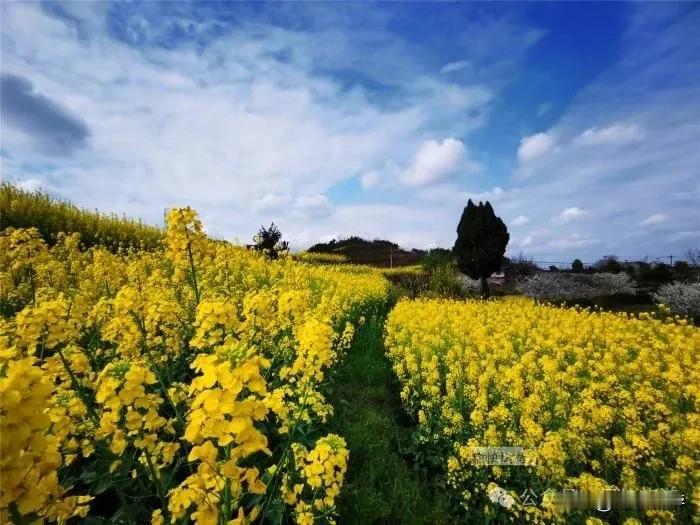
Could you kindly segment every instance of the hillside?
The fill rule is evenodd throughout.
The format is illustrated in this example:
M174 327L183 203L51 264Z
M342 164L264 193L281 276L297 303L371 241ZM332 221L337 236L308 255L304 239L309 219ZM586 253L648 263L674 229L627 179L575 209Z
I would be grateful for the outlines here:
M327 243L318 243L309 248L308 253L326 253L344 255L352 264L362 264L380 267L390 267L405 266L417 264L422 259L426 252L422 250L413 249L409 251L401 248L397 244L390 241L381 239L367 240L357 236L352 236L346 239L332 240Z
M36 228L43 239L49 246L54 245L59 233L79 233L81 242L84 247L97 246L104 246L113 251L131 246L150 250L158 247L164 234L160 228L123 216L102 213L95 210L82 209L66 201L56 199L42 191L26 191L3 180L0 184L0 230L8 228Z

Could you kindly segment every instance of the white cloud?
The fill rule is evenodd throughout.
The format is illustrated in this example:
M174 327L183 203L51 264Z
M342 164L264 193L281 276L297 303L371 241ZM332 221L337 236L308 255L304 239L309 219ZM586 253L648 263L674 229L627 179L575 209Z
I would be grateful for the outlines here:
M370 189L376 186L379 182L380 177L378 171L373 170L363 174L360 178L360 182L363 189Z
M315 194L313 195L306 195L300 196L295 200L293 209L305 217L321 217L329 215L333 211L333 207L328 198L322 194Z
M475 202L483 201L482 202L488 201L493 203L499 201L504 198L508 194L502 187L496 186L490 190L478 193L466 192L462 198L463 200L470 199Z
M564 251L565 250L579 249L587 247L597 243L596 239L587 238L578 233L572 233L574 234L550 240L546 244L546 246L551 249Z
M441 142L430 140L424 142L416 154L410 167L403 173L399 177L400 182L406 186L413 187L426 186L445 179L453 174L466 158L467 154L464 144L455 138L446 138Z
M634 7L630 12L630 24L622 35L619 59L578 94L546 134L558 137L555 154L544 155L530 164L518 166L513 174L527 197L526 207L537 209L538 215L528 226L539 226L540 217L555 217L549 222L558 228L548 239L568 239L572 225L579 227L581 236L576 241L598 239L579 250L571 243L576 256L593 261L607 252L635 256L680 255L698 239L682 234L700 231L700 217L697 213L698 190L697 167L700 162L700 127L700 40L688 38L700 22L700 12L681 14L679 7L646 4ZM573 203L590 212L584 223L558 219L559 213ZM541 258L562 251L559 247L567 243L548 241L527 248ZM656 210L673 210L672 218L656 227L639 224Z
M520 226L526 224L530 221L530 217L523 215L519 215L509 222L511 223L510 224L514 226Z
M649 216L640 223L640 225L645 226L654 225L662 223L667 221L668 217L667 215L661 213L657 213Z
M521 139L517 155L518 159L521 163L527 163L544 155L554 149L556 142L553 136L545 132L541 132Z
M489 123L491 102L511 104L510 94L497 92L516 74L529 46L542 36L504 19L470 28L458 45L472 65L443 75L419 48L423 42L412 42L381 25L353 26L351 39L346 26L298 23L292 30L264 18L201 44L185 43L167 49L157 46L156 24L169 25L139 11L119 22L135 42L145 37L148 44L131 47L105 31L109 6L99 1L61 4L81 22L64 22L35 3L7 2L2 5L2 71L29 78L36 89L81 118L90 129L90 142L58 164L36 152L23 133L3 125L2 175L10 180L33 179L81 206L127 214L160 223L165 206L190 204L199 210L209 230L220 237L250 239L261 219L250 210L274 210L275 196L289 195L273 217L288 240L307 245L333 233L405 240L407 246L452 245L459 216L469 194L496 203L496 214L509 218L533 209L527 228L528 253L544 260L548 253L566 255L566 244L586 261L607 253L643 255L680 254L697 241L700 222L697 215L700 105L700 40L691 38L700 21L700 10L681 12L674 5L633 5L614 61L565 105L556 105L556 122L541 134L523 138L513 179L504 179L510 160L500 156L500 148L483 147L484 173L476 181L454 176L478 167L465 156L458 166L432 183L408 189L399 184L402 174L434 174L430 169L411 173L412 161L428 138L453 137L471 145L469 133ZM335 193L345 180L358 179L376 170L382 191ZM673 227L641 228L638 223L654 210L673 210ZM586 222L549 220L574 203L590 212ZM536 100L529 120L514 122L510 130L532 130L540 113ZM341 65L368 83L334 73ZM346 25L352 21L314 4ZM322 220L308 220L308 212L327 213ZM607 144L596 149L580 146L587 141ZM335 203L326 205L319 196L333 195ZM634 141L644 139L644 148L630 148ZM382 6L365 10L372 19ZM521 138L505 135L503 144ZM284 10L307 9L299 3ZM548 224L553 232L540 232Z
M630 124L616 123L607 127L601 128L593 127L586 130L574 139L574 144L583 145L622 144L641 141L644 136L643 130L637 124Z
M570 207L563 210L555 217L553 218L553 222L559 224L565 224L572 221L581 219L589 215L588 211L575 206L576 207Z
M40 180L31 178L31 179L22 180L17 183L16 182L16 186L26 191L30 192L34 192L45 188L45 186Z
M332 66L363 56L357 67L386 84L397 70L416 72L420 67L395 37L396 47L373 54L363 52L373 38L390 38L391 34L369 29L349 46L342 33L284 29L264 22L259 26L245 24L199 48L186 45L165 49L143 45L135 49L106 33L103 6L68 5L78 19L89 11L88 32L79 39L75 24L49 15L34 3L3 6L3 70L30 79L37 91L50 96L73 114L80 115L90 130L90 145L41 173L27 173L23 166L47 160L22 134L3 129L3 150L13 157L2 159L3 175L12 181L30 176L44 183L55 181L60 190L78 205L137 216L151 222L161 222L163 207L188 204L198 209L219 235L245 237L256 224L245 211L262 212L285 204L278 195L305 196L283 213L328 212L322 200L308 201L307 196L322 195L339 182L376 170L384 176L396 177L382 167L411 158L430 135L461 136L482 125L492 94L487 86L458 84L439 78L411 77L414 81L392 87L390 108L381 98L372 98L360 84L346 90L343 79L319 72L319 61ZM439 144L440 161L426 152L418 156L411 182L423 183L422 177L445 177L464 146L454 139ZM154 29L138 23L134 35ZM287 60L279 60L275 53L291 50ZM365 186L374 184L374 174L365 178ZM43 30L33 34L26 27L39 27ZM71 71L58 65L72 63Z
M252 212L256 213L275 210L279 209L290 202L290 198L284 195L273 193L268 193L258 199L253 200L250 207Z
M441 68L440 72L444 74L458 71L466 69L471 67L471 62L467 60L456 61L447 63L446 65Z
M518 244L519 247L524 248L532 245L534 239L532 235L526 235Z

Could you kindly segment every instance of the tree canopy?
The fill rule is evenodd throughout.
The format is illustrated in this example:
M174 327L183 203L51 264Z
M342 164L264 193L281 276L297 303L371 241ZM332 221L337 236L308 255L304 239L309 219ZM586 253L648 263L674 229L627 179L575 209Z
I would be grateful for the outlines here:
M488 284L486 280L492 273L500 271L506 247L509 240L509 234L503 221L496 216L491 205L487 200L485 204L481 202L476 206L470 199L465 207L457 228L457 237L453 250L459 269L471 278L481 280L482 294L485 298L489 296Z

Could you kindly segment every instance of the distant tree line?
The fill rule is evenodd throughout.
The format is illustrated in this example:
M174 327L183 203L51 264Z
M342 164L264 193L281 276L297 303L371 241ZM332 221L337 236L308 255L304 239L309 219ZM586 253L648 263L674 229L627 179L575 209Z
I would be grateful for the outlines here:
M381 239L367 240L357 236L351 236L345 239L336 240L334 239L325 243L317 243L310 247L307 251L311 253L331 253L337 251L341 251L349 248L354 249L399 249L399 245L390 241Z

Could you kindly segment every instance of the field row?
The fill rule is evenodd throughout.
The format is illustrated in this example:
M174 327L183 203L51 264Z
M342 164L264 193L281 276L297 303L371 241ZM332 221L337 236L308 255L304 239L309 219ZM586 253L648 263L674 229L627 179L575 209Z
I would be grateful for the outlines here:
M700 521L700 330L680 318L661 320L643 313L640 317L538 305L529 299L512 298L494 301L415 300L398 302L386 322L386 347L402 385L401 396L406 408L418 418L422 444L442 459L455 498L459 500L467 521L483 523L485 518L500 523L596 523L607 514L595 511L566 514L553 506L552 492L570 489L593 492L608 489L676 489L685 495L686 504L676 511L616 512L612 522L639 523L636 519L659 523ZM481 447L520 447L523 452L523 465L484 465Z
M349 345L355 326L385 303L388 283L376 272L306 265L288 259L276 261L227 243L208 240L195 213L188 208L169 212L163 248L151 252L137 251L117 255L99 246L81 252L78 235L61 235L50 249L35 229L6 229L0 237L0 352L0 522L26 523L34 519L63 522L72 517L89 518L91 523L179 522L244 524L264 518L276 523L290 518L299 523L332 521L349 456L343 437L324 433L323 423L332 411L323 394L328 372Z

